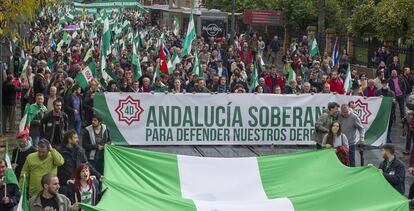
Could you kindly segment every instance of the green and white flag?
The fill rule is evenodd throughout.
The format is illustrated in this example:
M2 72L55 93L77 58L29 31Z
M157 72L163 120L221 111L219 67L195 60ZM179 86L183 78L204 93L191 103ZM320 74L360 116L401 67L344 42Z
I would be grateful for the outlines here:
M176 65L177 64L181 62L181 60L179 56L178 56L176 51L174 49L174 52L172 56L172 65L175 69Z
M106 60L107 56L111 54L111 32L109 24L109 18L106 16L104 19L104 23L103 34L101 38L101 69L102 79L101 83L105 86L109 81L113 80L113 79L109 73L108 75L107 68L107 62Z
M80 72L79 72L75 78L75 79L80 86L85 90L89 85L89 83L93 78L93 74L91 70L90 70L88 66L87 66Z
M254 92L255 88L259 85L258 81L258 77L257 64L255 63L253 64L253 68L250 84L250 92Z
M155 83L156 78L161 76L160 65L157 65L156 69L153 75L153 80Z
M202 70L201 71L201 67L198 57L197 53L195 56L195 60L194 65L192 71L193 73L199 77L203 77L204 74Z
M179 20L175 15L173 21L173 26L174 28L173 33L175 36L179 36L180 27L179 24Z
M83 60L88 66L90 70L92 73L93 77L95 77L97 76L96 71L96 62L94 56L94 50L93 45L87 52L85 55L84 59Z
M30 211L29 209L27 197L27 185L26 176L24 173L23 177L23 181L22 183L21 194L20 199L16 209L16 211Z
M346 73L346 77L344 81L344 89L347 94L351 89L352 85L351 71L350 68L350 64L349 63L347 69Z
M65 17L64 17L67 22L71 22L74 18L74 15L70 12L66 14Z
M9 152L8 144L6 144L6 148L4 154L4 158L6 162L7 166L7 168L5 172L4 181L7 184L14 184L18 186L19 184L16 176L12 168L12 165L10 157Z
M310 56L312 57L318 54L319 52L319 50L316 38L314 35L313 37L310 48Z
M104 19L104 23L102 39L102 54L106 56L110 54L111 54L111 32L109 22L109 18L106 16Z
M405 211L410 210L408 200L394 189L384 178L376 168L349 168L342 166L333 149L294 153L285 155L275 155L255 157L232 158L212 157L201 157L163 153L106 145L105 150L105 177L104 184L108 189L98 205L94 206L82 204L82 209L86 211L104 211L117 210L121 206L123 210L180 211L210 211L214 210L235 211L331 211L370 210L374 211Z
M139 54L137 53L137 49L136 42L133 42L133 50L132 61L134 73L134 80L138 80L142 75L142 73L140 63Z
M63 35L63 39L61 40L63 40L63 44L65 44L69 45L70 43L70 41L69 34L65 31Z
M191 53L192 45L193 40L196 38L196 31L194 22L193 18L193 14L191 12L189 23L187 29L186 37L185 38L183 42L182 54L181 55L182 58L185 57Z
M296 80L296 73L293 69L290 62L286 64L286 68L288 73L288 82L294 80Z

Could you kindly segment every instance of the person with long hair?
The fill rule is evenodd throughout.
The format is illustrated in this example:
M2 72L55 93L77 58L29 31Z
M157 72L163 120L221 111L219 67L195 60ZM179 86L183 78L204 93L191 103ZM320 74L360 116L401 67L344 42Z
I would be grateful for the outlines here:
M80 164L74 173L72 180L72 186L69 190L69 197L72 203L80 203L92 205L96 205L100 199L101 191L98 179L90 175L89 165L86 163Z
M328 134L325 135L322 142L322 146L325 148L334 148L336 149L336 153L340 161L345 165L349 166L349 149L348 140L345 134L341 132L341 127L339 122L337 121L333 121L330 126Z

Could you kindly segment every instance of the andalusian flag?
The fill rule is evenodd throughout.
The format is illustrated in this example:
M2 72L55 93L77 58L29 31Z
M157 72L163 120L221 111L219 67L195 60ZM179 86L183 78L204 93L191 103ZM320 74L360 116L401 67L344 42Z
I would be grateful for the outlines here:
M7 184L14 184L18 186L19 184L16 176L12 168L11 160L9 154L8 144L6 144L6 148L4 152L4 158L6 162L7 166L7 167L4 178L4 182Z
M82 204L82 208L86 211L102 211L119 210L119 206L124 210L177 211L209 211L214 210L237 211L348 211L354 210L381 211L409 211L409 205L408 200L391 186L376 168L349 168L342 165L332 149L303 152L281 155L235 158L201 157L161 153L116 146L105 145L105 178L104 183L108 188L104 196L96 207Z
M94 50L93 45L87 52L85 55L84 59L83 60L88 66L92 73L93 77L95 77L97 76L96 71L96 64L94 56Z
M89 85L89 83L93 78L93 74L89 67L87 66L80 72L79 72L75 78L75 79L80 86L85 90Z
M253 68L250 84L250 91L253 92L255 88L259 85L258 81L258 77L257 64L255 63L253 64Z
M318 45L316 40L316 36L313 36L313 37L310 48L310 56L312 57L318 54L319 52Z
M296 80L296 73L293 69L291 65L291 63L288 63L287 62L286 67L288 74L288 82L294 80Z
M180 57L178 56L176 51L174 49L174 52L172 56L172 65L174 69L176 66L176 64L180 63L181 61Z
M192 45L193 40L196 38L196 31L194 22L193 18L193 14L191 13L189 22L185 39L184 39L182 51L181 56L182 58L185 57L191 53Z
M134 80L138 80L142 75L142 73L140 63L139 54L137 52L137 47L135 42L133 42L133 46L132 63L134 72Z
M106 56L111 54L111 47L110 43L111 39L111 32L109 24L109 18L107 17L104 18L104 23L103 34L101 38L101 66L102 82L105 87L110 80L114 80L113 79L109 73L108 75L107 69L107 65L106 58L108 57Z
M201 67L197 54L195 56L195 60L194 65L192 71L193 73L199 77L203 77L204 74L202 70L201 71Z
M156 69L153 75L153 81L154 83L156 78L161 76L160 66L158 64L156 68Z
M23 178L23 180L22 185L23 183L21 190L21 194L20 198L19 203L17 206L16 211L29 211L29 208L27 198L27 187L26 176L24 173Z
M350 91L352 86L352 81L351 74L350 65L349 63L347 69L346 73L346 77L344 81L344 88L346 93Z
M175 36L179 36L179 30L180 32L179 24L179 20L175 15L173 21L173 26L174 28L173 33Z

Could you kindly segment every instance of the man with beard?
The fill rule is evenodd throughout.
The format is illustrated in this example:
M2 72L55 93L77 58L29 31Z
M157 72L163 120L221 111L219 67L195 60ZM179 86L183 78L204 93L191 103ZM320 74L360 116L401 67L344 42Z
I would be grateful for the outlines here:
M58 177L48 173L41 177L41 182L42 190L34 196L29 200L29 209L32 211L58 211L79 210L79 204L75 203L72 207L70 201L67 197L63 195L58 193L60 187L59 185L59 181Z
M68 129L75 129L75 130L79 135L80 133L82 119L83 101L81 97L81 91L82 91L81 87L77 84L75 84L72 88L72 93L69 95L65 97L64 108L65 113L68 115Z
M404 195L405 189L405 167L401 160L397 159L395 155L395 147L391 144L386 144L382 146L381 147L381 154L384 159L384 161L380 164L379 169L379 170L383 175L388 182L399 192L403 195ZM367 166L373 167L372 163Z
M28 189L28 193L31 197L39 193L43 187L40 183L40 179L44 174L51 173L55 175L57 174L57 167L63 165L64 161L63 157L57 150L53 148L47 140L43 139L39 141L38 147L38 151L28 155L22 169L20 176L20 183L22 183L25 174L27 178Z
M47 94L45 93L47 88L48 83L44 76L45 74L45 70L42 68L38 68L37 71L37 73L34 78L33 83L33 91L35 96L38 93Z
M102 123L102 119L98 116L94 115L92 119L92 124L86 127L83 133L82 138L82 146L86 151L86 155L89 162L100 174L103 174L104 152L104 145L110 143L110 139L109 132L105 124Z
M63 133L68 130L68 118L66 114L62 111L62 100L59 98L53 102L54 109L51 111L45 114L45 115L42 119L40 124L40 128L41 132L40 137L48 140L54 146L60 145L62 142L63 137Z
M7 164L5 160L1 158L0 161L0 178L2 178L0 184L0 210L5 211L9 211L13 210L13 207L17 205L19 201L20 195L19 189L17 185L15 184L9 183L5 184L4 181L5 173L7 168ZM7 192L6 196L5 192Z
M58 149L62 156L64 160L64 164L58 167L58 176L60 183L60 188L59 193L66 195L69 193L68 186L68 180L70 180L73 174L80 164L88 163L84 150L78 145L79 139L76 130L70 130L64 134L63 143ZM91 167L91 172L99 178L101 177L101 174L97 173L95 169Z
M341 105L341 111L339 116L338 114L338 120L341 126L341 130L346 136L348 140L349 146L349 161L350 167L355 167L355 158L356 144L358 143L362 145L364 144L364 140L365 130L362 124L360 119L357 115L350 111L349 107L346 103ZM357 136L356 135L358 131L359 136L359 140L357 140Z
M345 93L344 87L342 82L338 77L338 73L337 71L333 71L331 74L331 79L327 82L330 86L330 91L334 93L343 94Z
M37 148L37 144L39 140L41 127L40 124L41 120L44 116L44 115L47 111L47 110L46 106L42 103L44 103L44 95L41 93L37 93L36 96L36 102L33 104L27 107L26 114L27 112L27 122L30 122L30 126L29 133L32 139L34 148Z
M18 133L16 138L18 139L18 148L14 149L12 153L12 158L11 163L12 161L12 167L16 175L19 176L23 166L25 162L28 155L34 152L36 152L36 150L31 144L29 140L30 139L28 130L24 130L19 133Z

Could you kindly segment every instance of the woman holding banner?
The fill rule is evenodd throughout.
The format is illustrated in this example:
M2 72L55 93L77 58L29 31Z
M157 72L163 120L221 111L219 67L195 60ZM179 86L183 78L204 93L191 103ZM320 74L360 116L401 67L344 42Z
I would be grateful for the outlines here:
M325 148L332 148L332 147L336 149L336 153L338 157L338 158L344 165L349 166L349 155L348 140L346 136L341 131L341 127L338 121L335 121L331 123L328 134L325 135L323 139L322 146Z

